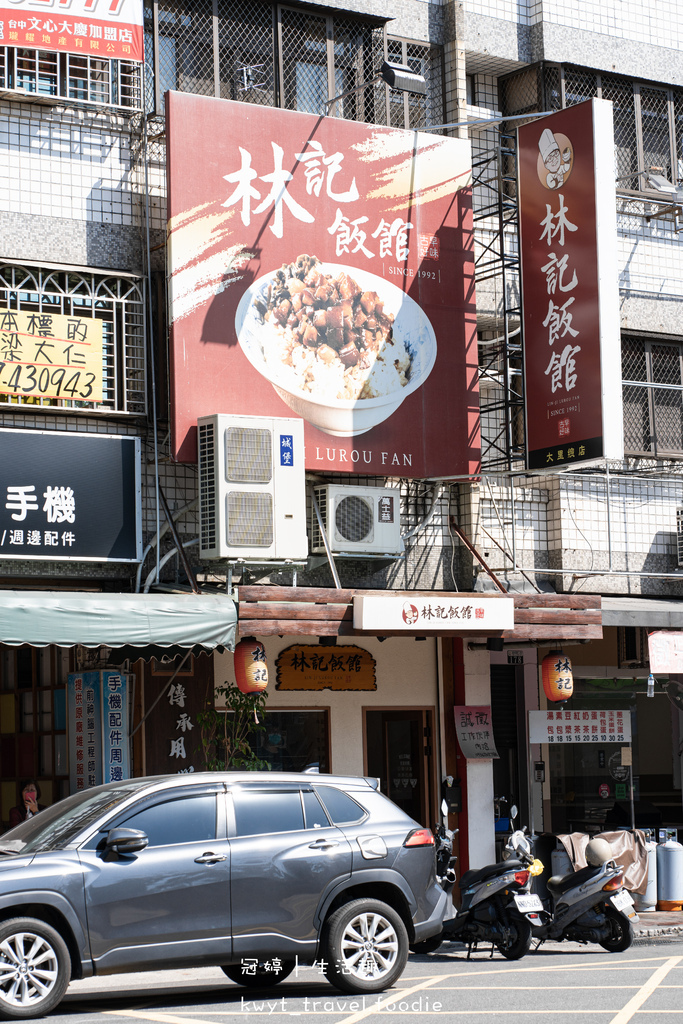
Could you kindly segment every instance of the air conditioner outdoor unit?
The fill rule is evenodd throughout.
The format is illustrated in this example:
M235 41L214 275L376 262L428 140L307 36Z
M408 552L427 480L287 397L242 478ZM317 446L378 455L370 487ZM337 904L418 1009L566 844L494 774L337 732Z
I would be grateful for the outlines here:
M225 559L304 560L308 553L306 522L303 421L299 419L215 414L198 418L200 526L200 557Z
M400 491L396 488L378 488L329 484L314 487L314 492L321 516L323 526L331 551L338 554L380 554L396 555L404 553L404 545L400 535ZM314 507L311 511L311 551L315 554L325 554L325 545Z
M683 567L683 508L679 508L676 512L677 553L677 561L678 567Z

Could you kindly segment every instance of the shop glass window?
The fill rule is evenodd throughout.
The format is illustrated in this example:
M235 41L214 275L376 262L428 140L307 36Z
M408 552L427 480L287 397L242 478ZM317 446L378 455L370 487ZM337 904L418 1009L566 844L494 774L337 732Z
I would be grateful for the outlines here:
M265 730L259 733L253 744L256 756L267 762L272 770L298 772L308 769L316 769L321 773L329 772L329 718L327 710L313 711L294 711L268 710Z
M103 400L99 402L82 400L74 387L69 391L69 377L65 375L62 397L44 397L31 393L31 378L22 374L22 370L5 371L4 384L7 390L0 392L0 405L86 410L112 411L142 416L146 411L145 305L142 280L86 272L58 271L14 264L0 264L0 310L36 313L48 313L97 319L102 322L103 336L102 382ZM0 360L7 359L3 346L11 344L11 334L0 335ZM11 368L11 353L8 362Z
M622 379L625 449L627 453L655 456L683 456L683 346L676 342L622 335Z
M237 836L248 836L303 830L304 826L303 809L299 790L284 791L280 790L270 791L255 791L250 789L233 791L233 799Z
M154 847L206 841L213 841L216 837L216 797L213 793L190 796L149 806L121 822L119 826L143 831L149 838L149 846Z

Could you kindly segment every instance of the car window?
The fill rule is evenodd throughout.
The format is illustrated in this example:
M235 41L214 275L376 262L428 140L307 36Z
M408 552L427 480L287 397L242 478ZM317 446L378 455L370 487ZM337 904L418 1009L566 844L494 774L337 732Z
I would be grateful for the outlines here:
M314 791L303 791L303 797L306 828L324 828L329 827L329 822L317 796Z
M334 825L354 824L362 821L366 815L366 811L346 793L334 787L325 786L317 788L317 792L321 799Z
M105 786L79 792L60 801L19 825L2 837L0 847L3 851L29 853L64 849L81 833L103 816L113 811L139 789L150 786L147 779L130 780L119 787Z
M237 836L243 836L275 833L304 829L304 818L300 794L299 790L256 791L249 789L232 791L235 813Z
M165 801L148 806L118 823L118 827L137 829L143 831L147 836L151 847L174 845L193 842L212 841L216 838L216 797L214 793L187 796Z

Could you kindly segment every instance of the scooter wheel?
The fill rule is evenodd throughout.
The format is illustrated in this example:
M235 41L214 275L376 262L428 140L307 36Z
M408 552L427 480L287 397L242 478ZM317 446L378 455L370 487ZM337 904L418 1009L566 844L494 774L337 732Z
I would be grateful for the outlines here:
M443 933L438 934L420 942L411 944L409 948L412 953L421 954L428 954L436 951L441 945L443 941Z
M605 911L608 922L610 926L611 934L609 938L599 943L600 946L609 952L622 952L626 950L631 946L634 936L634 931L633 926L630 920L612 906L608 906Z
M500 953L507 959L512 960L516 960L522 957L529 951L532 937L530 924L526 918L514 918L510 921L509 930L509 940L505 943L497 943L496 946Z

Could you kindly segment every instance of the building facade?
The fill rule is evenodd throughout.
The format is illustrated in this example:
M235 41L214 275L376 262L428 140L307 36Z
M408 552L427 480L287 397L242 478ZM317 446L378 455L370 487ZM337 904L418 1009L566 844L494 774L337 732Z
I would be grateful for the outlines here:
M635 2L590 4L434 3L405 0L391 8L365 0L350 5L148 0L143 4L144 63L101 54L57 52L18 40L7 18L0 53L0 311L84 317L102 324L101 393L95 402L72 374L41 388L40 371L1 374L0 427L19 461L25 434L52 433L138 439L140 468L122 505L137 509L131 547L119 558L97 543L87 557L73 557L60 523L54 555L29 544L29 528L10 516L8 489L43 483L1 476L7 528L0 553L3 592L31 594L37 615L56 591L67 611L86 595L146 596L162 619L194 591L239 606L237 634L263 637L273 676L296 644L330 650L361 647L374 664L373 688L326 687L323 677L300 688L272 683L269 757L282 767L285 745L298 749L296 767L315 762L332 770L375 774L427 824L437 817L445 777L461 782L460 863L484 863L495 856L495 823L513 799L536 830L595 829L629 804L630 786L646 820L681 825L680 723L675 680L657 679L654 698L647 698L647 631L680 628L679 511L683 449L683 264L681 254L683 147L680 4L671 0L647 11ZM169 353L167 91L247 105L257 132L261 111L274 109L410 131L430 128L471 145L471 299L476 294L481 467L439 479L404 475L392 463L350 475L335 445L319 470L308 465L308 518L314 524L313 487L398 488L402 556L377 557L377 552L310 553L295 565L202 558L198 461L177 457L172 400L186 385ZM619 305L624 456L567 471L524 472L524 345L516 188L516 128L538 115L559 111L594 97L613 102ZM229 630L219 637L201 614L193 633L133 635L131 612L120 611L120 628L112 633L61 633L51 620L43 637L19 630L1 637L2 820L6 823L22 777L38 776L46 803L66 794L77 782L69 746L74 724L69 676L119 667L130 680L130 739L133 773L200 769L197 715L216 686L232 677ZM515 595L515 626L488 638L464 628L397 636L353 630L353 596L368 593ZM527 711L545 708L538 667L547 650L560 649L574 661L576 713L604 707L630 711L635 725L630 776L619 743L594 748L529 745ZM498 759L467 759L456 741L454 707L491 707ZM427 82L425 94L394 91L376 77L383 60L406 65ZM84 465L95 493L110 487L95 455ZM446 436L443 448L464 446L468 438ZM313 606L292 620L289 605ZM533 765L542 762L546 781L537 781Z

